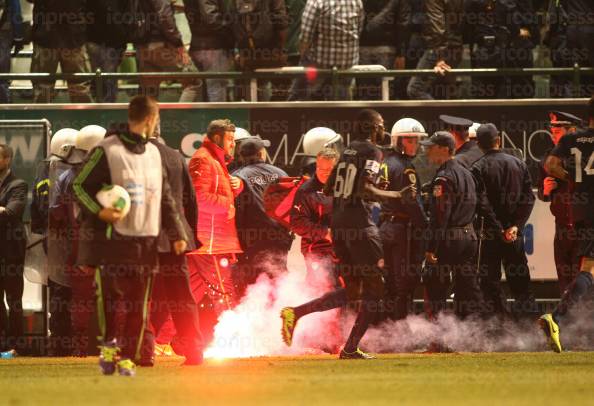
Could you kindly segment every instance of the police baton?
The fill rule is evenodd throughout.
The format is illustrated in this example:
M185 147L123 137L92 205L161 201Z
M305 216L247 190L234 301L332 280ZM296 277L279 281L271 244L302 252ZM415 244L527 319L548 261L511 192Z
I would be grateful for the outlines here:
M481 275L480 274L480 267L481 261L482 247L484 228L484 218L482 215L480 218L480 223L478 239L478 243L477 264L477 274Z
M411 250L412 242L411 244L412 232L412 223L408 222L406 226L406 241L405 262L405 267L407 275L411 270Z

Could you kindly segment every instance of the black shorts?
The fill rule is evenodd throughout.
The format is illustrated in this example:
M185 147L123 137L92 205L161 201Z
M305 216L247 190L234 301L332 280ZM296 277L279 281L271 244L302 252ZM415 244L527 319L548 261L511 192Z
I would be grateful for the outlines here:
M332 230L332 235L334 250L338 260L338 270L345 283L349 300L355 300L363 298L380 299L384 294L383 253L381 238L377 227L368 227L363 229L349 228L336 228Z

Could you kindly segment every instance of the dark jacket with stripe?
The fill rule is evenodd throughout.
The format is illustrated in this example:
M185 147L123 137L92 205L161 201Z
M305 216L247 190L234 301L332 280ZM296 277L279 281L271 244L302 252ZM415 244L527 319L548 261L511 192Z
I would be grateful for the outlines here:
M108 238L108 224L99 219L100 206L95 197L97 193L103 186L112 184L108 161L103 148L97 147L89 153L73 185L74 194L83 210L83 214L79 239L79 248L77 264L83 266L120 265L156 266L158 255L158 237L131 237L121 235L114 229ZM163 168L161 208L162 226L172 240L188 239L167 178L167 170ZM144 154L146 142L142 136L127 131L108 135L119 137L126 149L136 154Z
M12 258L20 259L24 258L26 245L26 233L23 221L23 216L27 202L27 198L28 186L26 182L17 178L11 171L0 185L0 206L5 208L4 212L0 212L0 257L5 259Z

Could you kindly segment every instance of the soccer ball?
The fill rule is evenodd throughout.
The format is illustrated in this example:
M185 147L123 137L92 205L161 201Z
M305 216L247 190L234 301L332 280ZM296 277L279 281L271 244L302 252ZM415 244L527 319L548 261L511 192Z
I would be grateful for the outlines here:
M118 185L109 185L104 187L97 193L96 197L100 204L105 208L110 208L119 209L124 217L128 214L131 206L131 200L129 195L127 191L122 187Z

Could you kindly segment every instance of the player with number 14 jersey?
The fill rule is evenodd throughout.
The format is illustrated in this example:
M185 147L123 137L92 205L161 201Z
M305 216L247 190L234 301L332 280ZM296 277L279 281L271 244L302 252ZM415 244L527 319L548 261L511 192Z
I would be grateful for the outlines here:
M587 128L565 136L560 140L558 145L552 150L551 155L555 156L562 160L565 168L568 171L569 181L572 185L573 191L572 204L576 225L580 223L594 223L594 128Z

